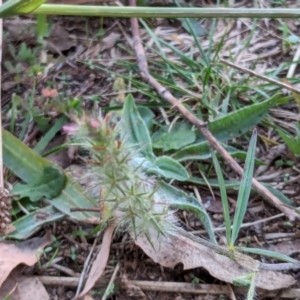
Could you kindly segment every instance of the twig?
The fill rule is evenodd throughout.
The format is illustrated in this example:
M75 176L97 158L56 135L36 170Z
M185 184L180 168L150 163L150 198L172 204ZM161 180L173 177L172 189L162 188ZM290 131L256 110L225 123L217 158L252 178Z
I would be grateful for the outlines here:
M71 207L70 212L99 212L99 208L81 208L77 207L79 208L74 207L76 208L72 208Z
M57 264L58 263L53 263L51 266L51 267L56 269L57 270L61 271L61 272L73 277L77 277L79 278L80 276L81 275L75 272L71 269Z
M122 288L126 288L126 284L137 286L144 290L167 292L177 293L175 292L184 293L188 293L201 295L202 294L225 294L230 295L230 291L228 285L214 284L200 284L186 283L176 282L142 281L128 281L124 285L121 280L117 280L116 284ZM36 278L40 280L44 285L57 286L57 285L69 287L77 287L79 280L78 278L67 277L41 276L35 276L31 278ZM300 297L300 289L294 288L288 288L282 290L280 294L280 299L295 299ZM256 294L275 299L274 297L278 296L278 291L263 291L258 289ZM101 279L96 282L95 287L102 287L107 286L108 280ZM242 287L234 287L235 292L244 294L246 289Z
M254 76L263 80L274 84L278 86L299 94L300 94L300 90L289 85L274 79L268 77L257 73L251 70L237 65L223 59L220 59L220 62L225 64L231 67Z
M140 71L140 76L149 84L153 87L162 98L171 104L188 120L198 128L213 148L225 159L232 169L236 171L241 177L243 174L243 169L229 154L220 144L207 128L206 123L200 120L186 108L163 86L154 78L149 74L147 61L143 46L141 42L137 18L131 18L131 24L134 43L133 44L134 50L136 54L138 66ZM290 220L294 220L300 217L297 213L288 207L284 206L282 202L254 178L252 180L252 184L261 195L275 205L280 210L285 213ZM135 0L129 0L129 5L133 6L137 5Z

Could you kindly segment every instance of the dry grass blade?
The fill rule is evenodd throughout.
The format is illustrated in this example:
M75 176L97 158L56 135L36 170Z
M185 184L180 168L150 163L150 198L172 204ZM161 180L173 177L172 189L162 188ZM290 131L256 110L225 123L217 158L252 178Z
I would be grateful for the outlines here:
M115 232L115 227L116 226L112 225L108 227L107 227L104 233L101 249L98 254L94 262L93 263L90 273L85 286L83 290L74 300L78 300L79 299L89 292L94 286L98 279L100 278L104 271L109 257L111 241L112 241L114 230Z
M131 23L134 43L133 44L134 50L136 54L138 66L139 68L141 77L156 90L159 95L165 100L174 106L182 115L199 129L203 135L211 145L224 159L230 166L234 170L241 176L243 175L244 171L242 167L237 163L211 133L208 129L206 123L199 119L181 104L172 94L153 77L150 74L148 70L148 65L144 49L141 41L138 23L138 18L131 18ZM285 214L291 221L294 220L299 219L300 216L292 209L286 206L266 188L253 177L252 184L256 189L265 199L269 201ZM132 6L136 6L136 0L130 0L129 3Z

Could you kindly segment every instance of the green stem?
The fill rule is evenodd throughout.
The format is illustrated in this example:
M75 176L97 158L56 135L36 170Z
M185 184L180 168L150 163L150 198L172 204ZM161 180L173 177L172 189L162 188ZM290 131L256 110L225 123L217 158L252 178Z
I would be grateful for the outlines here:
M62 5L44 4L31 13L34 14L61 15L84 16L118 17L130 18L134 17L143 18L300 18L300 9L274 9L240 8L236 9L228 8L187 8L179 7L181 8L159 7L160 8L152 7L147 7L146 9L143 7L117 7L95 6L71 5Z

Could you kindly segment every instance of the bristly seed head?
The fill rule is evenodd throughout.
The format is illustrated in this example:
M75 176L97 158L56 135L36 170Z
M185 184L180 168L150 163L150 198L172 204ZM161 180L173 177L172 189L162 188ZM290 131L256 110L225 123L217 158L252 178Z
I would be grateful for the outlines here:
M64 130L70 137L73 143L89 151L90 158L86 160L89 170L93 175L101 189L101 200L104 205L102 209L105 213L106 218L112 217L119 228L125 229L133 231L136 237L141 234L152 236L154 231L158 235L164 235L166 231L172 230L175 218L164 205L159 204L159 199L155 199L155 193L157 185L155 178L148 176L145 172L145 165L144 160L137 151L133 150L130 144L123 138L120 139L120 126L116 126L112 121L111 115L107 114L104 118L97 120L85 116L84 118L76 120L76 124L65 125Z

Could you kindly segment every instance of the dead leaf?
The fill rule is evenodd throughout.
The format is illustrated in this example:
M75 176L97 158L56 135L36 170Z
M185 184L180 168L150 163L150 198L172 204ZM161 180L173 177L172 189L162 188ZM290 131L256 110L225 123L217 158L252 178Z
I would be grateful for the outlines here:
M47 48L51 52L55 53L59 52L57 50L61 51L60 52L69 50L71 47L75 47L76 43L72 40L71 39L68 32L61 26L56 23L52 26L51 30L50 35L48 39Z
M16 81L9 81L7 82L3 82L2 84L2 88L1 86L2 91L8 91L18 85L18 82Z
M38 250L42 249L47 245L51 243L51 236L48 232L44 237L40 238L35 238L28 240L24 242L13 242L15 243L4 242L4 241L0 243L0 288L3 283L9 275L14 268L18 265L23 263L29 266L33 266L39 258L40 254Z
M95 300L90 294L89 292L88 295L87 293L84 297L84 300Z
M208 212L216 213L217 214L221 214L223 211L222 201L221 201L220 197L215 197L215 200L211 195L205 194L203 195L201 195L201 197L203 200L203 204L205 208Z
M20 19L16 19L16 20L4 22L4 27L9 33L8 37L5 44L12 42L18 42L18 41L22 42L26 40L27 44L36 45L36 22L32 21L24 20ZM76 46L75 42L73 42L68 33L63 27L57 24L54 24L51 29L50 35L47 39L48 43L47 44L47 50L53 53L56 53L68 50L72 47Z
M83 57L87 59L89 58L91 59L96 58L99 54L101 50L101 46L98 42L96 45L90 47L86 50L82 56Z
M101 52L108 49L111 49L115 44L120 37L121 35L119 33L111 32L109 35L102 39L101 44Z
M176 237L170 236L161 236L158 242L152 241L154 249L146 237L141 235L137 239L135 242L145 253L153 259L153 261L165 267L174 268L177 264L182 263L185 270L201 267L205 268L213 277L228 283L232 283L235 278L248 274L249 274L249 270L243 268L227 257L216 253L210 249L185 237L181 236ZM296 282L292 276L283 274L279 272L268 271L264 270L258 270L256 278L256 287L268 290L275 290L288 287Z
M5 296L9 294L10 291L12 291L11 295L9 299L12 300L30 300L34 299L45 300L51 300L44 286L37 277L28 277L22 276L20 270L15 271L5 280L0 290L0 299L4 299Z
M113 234L115 229L115 225L109 225L111 226L107 227L104 233L103 239L100 251L99 251L95 260L94 261L89 274L87 281L83 290L74 300L78 300L79 299L89 292L94 286L96 282L102 275L106 267L109 256L110 251L110 247L112 240Z
M296 254L294 253L299 253L300 245L300 240L296 239L295 240L279 242L277 244L269 245L267 249L268 250L277 252L290 256Z

